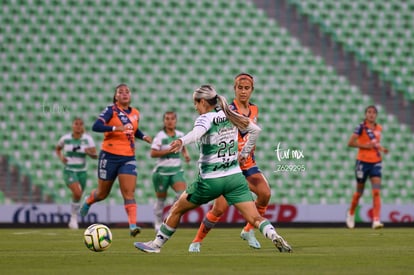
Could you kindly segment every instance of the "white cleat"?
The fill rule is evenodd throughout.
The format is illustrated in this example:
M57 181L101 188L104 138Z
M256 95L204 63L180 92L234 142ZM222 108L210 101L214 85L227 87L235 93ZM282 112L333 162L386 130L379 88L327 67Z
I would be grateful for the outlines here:
M355 215L351 215L348 210L346 218L346 224L348 228L353 229L355 226Z
M240 234L240 237L244 240L248 241L249 246L255 249L260 249L261 247L260 243L258 241L255 236L254 230L247 231L247 232L243 229Z
M382 229L384 226L384 224L379 221L374 221L372 224L372 228L375 229Z
M280 235L276 235L272 240L272 241L274 244L278 249L281 252L291 253L292 252L292 248L291 247Z
M148 241L150 242L144 242L146 243L140 242L135 242L134 245L136 248L144 252L149 253L160 253L160 247L156 247L153 243L153 241Z
M189 250L187 251L194 253L200 253L201 243L199 242L193 242L195 243L191 243L189 247Z

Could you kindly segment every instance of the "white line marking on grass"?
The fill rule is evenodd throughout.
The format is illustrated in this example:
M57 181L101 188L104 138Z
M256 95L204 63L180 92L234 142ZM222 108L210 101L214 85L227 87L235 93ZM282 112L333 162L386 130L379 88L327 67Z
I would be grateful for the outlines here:
M12 234L19 235L24 235L36 233L40 232L37 230L35 231L31 231L17 232L12 233Z

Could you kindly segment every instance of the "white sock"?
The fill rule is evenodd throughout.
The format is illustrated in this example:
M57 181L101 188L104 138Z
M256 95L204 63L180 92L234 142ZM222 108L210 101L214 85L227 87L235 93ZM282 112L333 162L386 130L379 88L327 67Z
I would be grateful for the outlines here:
M278 236L278 234L273 226L268 220L264 220L259 224L259 228L260 232L264 235L265 238L272 240L276 237L274 236Z
M162 223L163 221L163 213L165 201L165 198L158 198L155 204L154 209L155 221L159 223Z
M176 229L170 227L164 223L163 223L160 228L156 235L156 237L153 242L154 245L158 247L162 247L169 239L174 233L175 233Z
M72 200L71 207L71 211L72 217L75 217L76 218L80 208L80 203L78 202L73 202Z

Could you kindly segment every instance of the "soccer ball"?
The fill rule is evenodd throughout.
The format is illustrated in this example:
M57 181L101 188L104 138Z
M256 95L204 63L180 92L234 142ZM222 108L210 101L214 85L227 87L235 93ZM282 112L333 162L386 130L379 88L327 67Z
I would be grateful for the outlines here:
M84 242L87 248L91 250L91 251L100 252L106 250L111 246L112 240L112 234L110 230L106 225L102 224L92 224L85 230L84 235Z

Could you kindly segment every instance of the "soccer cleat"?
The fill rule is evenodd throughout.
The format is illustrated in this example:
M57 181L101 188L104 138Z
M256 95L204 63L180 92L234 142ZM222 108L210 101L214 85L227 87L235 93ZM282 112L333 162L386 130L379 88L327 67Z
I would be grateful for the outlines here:
M187 251L191 252L198 253L200 252L201 244L200 242L193 242L195 243L191 243L189 247L189 250Z
M80 215L83 217L85 217L88 213L90 207L91 206L86 203L86 198L85 201L80 208Z
M355 227L355 216L350 214L348 210L346 218L346 223L347 227L351 229Z
M136 227L132 229L130 229L130 235L131 237L135 237L137 235L141 232L141 228L140 227Z
M254 230L247 231L247 232L243 229L240 234L240 237L244 240L248 241L249 246L255 249L260 249L261 247L260 243L258 241L255 236L254 231Z
M384 224L379 221L374 221L372 224L372 228L375 229L380 229L384 227Z
M135 242L134 245L136 248L144 252L149 253L160 253L160 248L155 246L153 243L153 241L148 241L150 242L144 242L146 243L140 242Z
M280 252L285 252L290 253L292 252L292 248L291 247L280 235L276 235L272 240L273 244L277 247Z
M70 221L68 225L69 228L72 229L79 229L78 222L77 223L77 218L75 217L71 217Z

